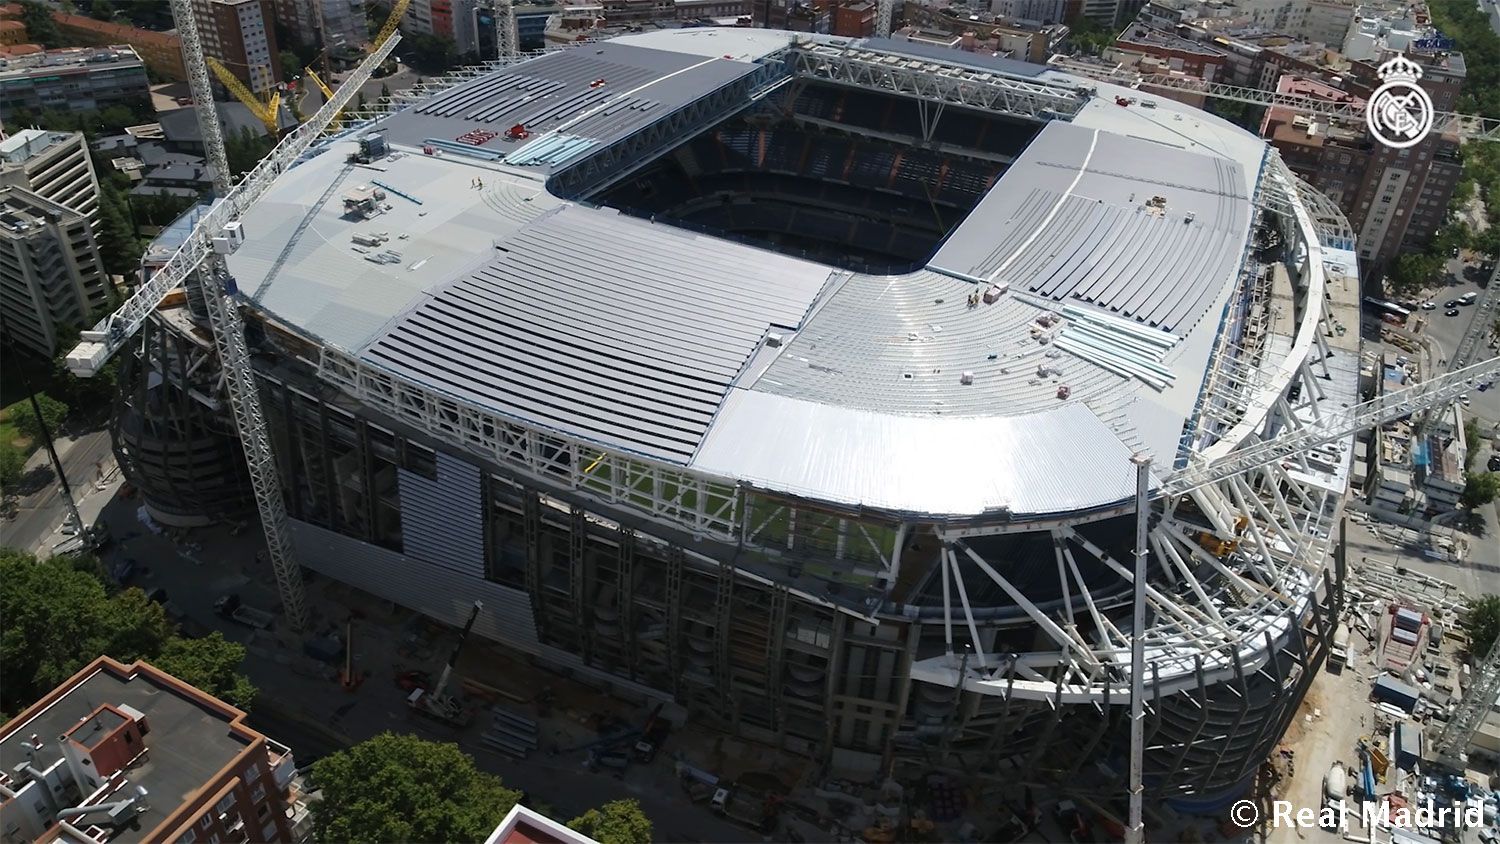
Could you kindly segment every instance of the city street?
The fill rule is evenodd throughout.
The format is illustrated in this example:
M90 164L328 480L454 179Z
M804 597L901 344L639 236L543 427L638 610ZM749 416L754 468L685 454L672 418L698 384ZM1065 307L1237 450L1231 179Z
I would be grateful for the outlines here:
M26 464L27 474L20 488L26 493L20 497L15 514L0 523L0 546L13 547L46 555L54 545L66 539L58 530L65 520L67 506L46 450L39 447ZM57 436L56 447L86 523L102 507L109 491L96 488L101 477L116 476L110 436L106 429L84 433L76 437Z
M1445 316L1447 302L1457 299L1469 292L1483 293L1480 282L1486 280L1476 264L1462 262L1458 259L1449 260L1446 270L1450 284L1438 288L1430 294L1438 306L1435 310L1419 312L1428 320L1422 333L1433 340L1442 350L1441 358L1445 359L1456 350L1463 335L1472 322L1477 309L1472 306L1458 306L1459 315L1454 317ZM1485 392L1471 391L1468 413L1491 423L1500 420L1500 383ZM1474 360L1496 355L1496 350L1487 346L1488 334Z

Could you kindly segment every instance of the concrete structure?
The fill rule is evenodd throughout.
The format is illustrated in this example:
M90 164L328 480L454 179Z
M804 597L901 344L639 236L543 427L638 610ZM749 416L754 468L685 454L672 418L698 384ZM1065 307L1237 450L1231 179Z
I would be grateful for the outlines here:
M483 844L539 844L543 842L550 844L599 844L593 840L542 814L517 803Z
M1119 787L1107 765L1125 749L1131 583L1124 565L1135 520L1135 453L1152 453L1161 467L1217 461L1357 399L1359 337L1326 326L1358 324L1358 267L1347 222L1253 134L1179 103L1013 60L894 39L798 38L785 30L688 28L628 35L434 87L378 122L326 143L272 183L241 218L245 240L224 262L242 296L298 564L446 622L481 598L475 633L628 697L671 700L707 725L848 769L929 771L934 759L1001 777ZM1291 719L1328 646L1342 586L1329 533L1341 511L1353 438L1169 496L1151 506L1149 618L1141 619L1151 796L1202 809L1242 792ZM152 513L170 521L238 515L173 472L180 439L228 442L219 478L235 472L214 363L185 306L156 308L120 360L119 462ZM370 170L348 166L362 133L379 132L392 153ZM341 197L385 191L373 218L347 216Z
M992 0L989 11L1010 21L1038 25L1061 24L1073 19L1082 12L1082 0Z
M108 283L95 245L89 220L78 212L18 187L0 188L0 311L3 315L5 333L20 346L50 360L57 350L58 335L68 329L80 329L92 323L98 312L109 304Z
M341 55L361 47L369 41L368 25L362 0L274 0L275 19L302 45L321 45Z
M97 228L98 222L98 184L87 145L81 133L54 132L36 129L27 129L15 133L0 142L0 187L13 186L27 189L40 196L85 215Z
M295 783L296 765L289 749L245 725L245 713L143 662L127 665L101 656L0 729L0 755L7 761L0 775L0 822L6 842L226 842L235 841L292 842L308 840L310 820Z
M134 107L149 106L149 81L144 64L133 48L126 44L101 48L73 48L48 51L23 57L0 60L0 119L13 119L17 108L36 113L49 109L66 112L98 110L114 105Z
M91 17L53 12L53 19L62 35L70 42L100 46L127 44L134 48L147 67L166 79L180 81L186 80L180 38L173 32L159 32L95 19Z
M255 93L264 93L283 81L274 27L274 6L272 0L194 0L193 7L204 49L207 55L219 61Z

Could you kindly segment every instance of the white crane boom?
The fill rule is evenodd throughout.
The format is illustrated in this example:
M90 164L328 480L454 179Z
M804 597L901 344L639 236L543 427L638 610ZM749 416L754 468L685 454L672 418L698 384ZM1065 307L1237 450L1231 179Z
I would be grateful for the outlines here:
M1170 74L1143 74L1111 68L1103 68L1064 58L1054 58L1050 65L1065 72L1131 88L1176 91L1260 106L1281 107L1332 118L1342 118L1363 124L1366 110L1365 102L1339 102L1310 96L1258 89ZM1452 134L1463 140L1500 141L1500 120L1472 115L1440 112L1434 115L1432 133L1437 134Z
M236 222L317 139L399 42L399 33L376 48L311 118L291 132L207 213L168 262L135 292L122 306L91 329L81 332L81 342L69 353L67 361L70 371L81 377L92 377L130 339L171 290L183 284L203 260L214 251L214 239L226 237L226 227ZM209 163L227 180L228 172L216 121L203 121ZM203 85L208 86L206 68L200 60L187 63L204 72ZM201 50L190 50L184 38L184 52L201 58Z
M1162 495L1176 496L1296 455L1323 444L1343 438L1357 431L1369 428L1453 401L1475 384L1500 375L1500 357L1493 357L1464 368L1423 381L1413 387L1391 392L1353 407L1328 413L1317 423L1241 449L1214 463L1189 465L1166 476L1161 485Z

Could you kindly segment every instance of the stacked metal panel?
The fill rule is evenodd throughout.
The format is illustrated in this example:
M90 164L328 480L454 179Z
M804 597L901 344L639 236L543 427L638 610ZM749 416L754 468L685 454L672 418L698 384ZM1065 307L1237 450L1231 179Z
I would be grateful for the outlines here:
M483 518L481 499L480 470L439 450L436 454L437 478L433 480L403 468L397 469L398 485L401 508L403 544L409 556L476 577L484 577Z

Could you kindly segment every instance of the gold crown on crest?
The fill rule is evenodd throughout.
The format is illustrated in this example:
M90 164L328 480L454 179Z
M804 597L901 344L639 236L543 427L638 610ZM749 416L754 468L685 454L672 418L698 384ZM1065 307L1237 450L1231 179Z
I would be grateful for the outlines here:
M1376 74L1386 83L1404 82L1413 83L1421 79L1423 75L1422 68L1403 54L1399 54L1380 65Z

